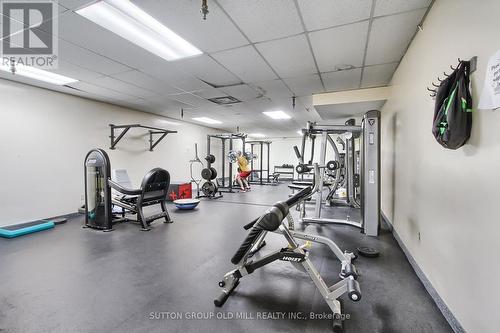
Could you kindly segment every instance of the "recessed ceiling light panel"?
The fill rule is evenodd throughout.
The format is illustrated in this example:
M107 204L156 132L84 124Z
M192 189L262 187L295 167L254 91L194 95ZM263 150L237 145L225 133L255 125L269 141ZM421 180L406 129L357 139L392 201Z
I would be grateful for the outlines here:
M57 74L44 70L35 67L27 66L20 64L15 64L15 75L17 75L45 82L57 85L65 85L71 83L77 82L78 80L72 78ZM11 72L11 67L6 65L0 65L0 70L7 72Z
M194 46L128 0L101 0L81 9L77 10L76 13L145 49L150 52L170 61L202 54L202 52Z
M258 138L262 138L266 137L266 135L261 133L250 133L252 134L247 134L251 137Z
M262 113L273 119L282 120L291 118L289 115L282 111L267 111Z
M196 118L191 118L196 121L205 123L210 124L222 124L222 122L217 120L212 119L207 117L194 117Z

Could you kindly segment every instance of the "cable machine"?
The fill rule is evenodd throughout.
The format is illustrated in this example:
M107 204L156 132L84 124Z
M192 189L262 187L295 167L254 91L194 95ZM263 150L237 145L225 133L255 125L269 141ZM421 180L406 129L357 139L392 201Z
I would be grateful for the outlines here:
M308 223L335 223L352 225L363 229L364 233L371 236L377 236L380 222L380 111L374 110L366 112L360 126L349 120L345 125L318 124L309 122L305 130L301 151L295 148L296 153L302 163L304 156L306 135L317 135L321 140L320 158L318 166L315 170L315 190L317 187L314 217L307 217L303 216L302 221ZM357 221L338 219L332 219L321 217L321 213L323 202L323 174L320 170L326 168L326 151L329 143L334 149L336 161L340 164L339 159L340 155L330 134L342 134L346 137L345 144L346 149L345 162L347 185L347 201L349 205L361 209L362 221ZM354 138L360 137L360 173L357 177L356 154ZM313 169L311 163L306 164L299 164L298 168L308 171ZM360 189L359 198L355 183L360 183ZM337 172L336 182L339 179ZM340 171L337 167L336 172Z

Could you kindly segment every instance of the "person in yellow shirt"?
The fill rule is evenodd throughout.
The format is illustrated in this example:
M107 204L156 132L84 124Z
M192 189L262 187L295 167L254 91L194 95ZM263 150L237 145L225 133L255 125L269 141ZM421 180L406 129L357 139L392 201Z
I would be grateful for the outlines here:
M248 180L247 181L248 176L252 173L251 167L247 159L242 153L241 151L238 151L237 164L238 162L238 173L236 176L236 180L238 183L241 189L241 191L245 192L250 190L250 186Z

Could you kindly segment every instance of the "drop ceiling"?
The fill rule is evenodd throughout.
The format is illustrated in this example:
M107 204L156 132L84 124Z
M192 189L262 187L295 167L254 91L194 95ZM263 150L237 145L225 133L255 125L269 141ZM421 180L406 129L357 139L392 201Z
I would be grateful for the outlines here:
M337 105L333 107L313 107L311 95L316 93L381 86L387 85L413 37L432 0L208 0L209 12L206 22L200 15L201 0L131 0L138 6L204 52L200 56L169 62L108 31L78 15L74 11L94 0L59 0L59 68L54 72L80 80L69 87L56 87L2 73L0 77L178 119L183 108L184 120L204 116L223 121L221 129L264 133L279 136L293 135L308 120L330 120L358 114L374 105L355 104ZM293 116L291 120L277 121L267 118L261 111L282 110ZM233 96L243 102L229 105L217 105L207 99L227 95ZM293 108L292 95L297 97Z

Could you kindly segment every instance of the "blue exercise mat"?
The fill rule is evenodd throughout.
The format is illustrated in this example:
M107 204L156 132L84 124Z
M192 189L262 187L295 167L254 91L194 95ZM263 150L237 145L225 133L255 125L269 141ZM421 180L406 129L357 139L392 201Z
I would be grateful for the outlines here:
M54 228L55 225L53 221L41 220L30 222L19 224L13 225L0 227L0 237L8 238L12 238L32 233L52 228Z

